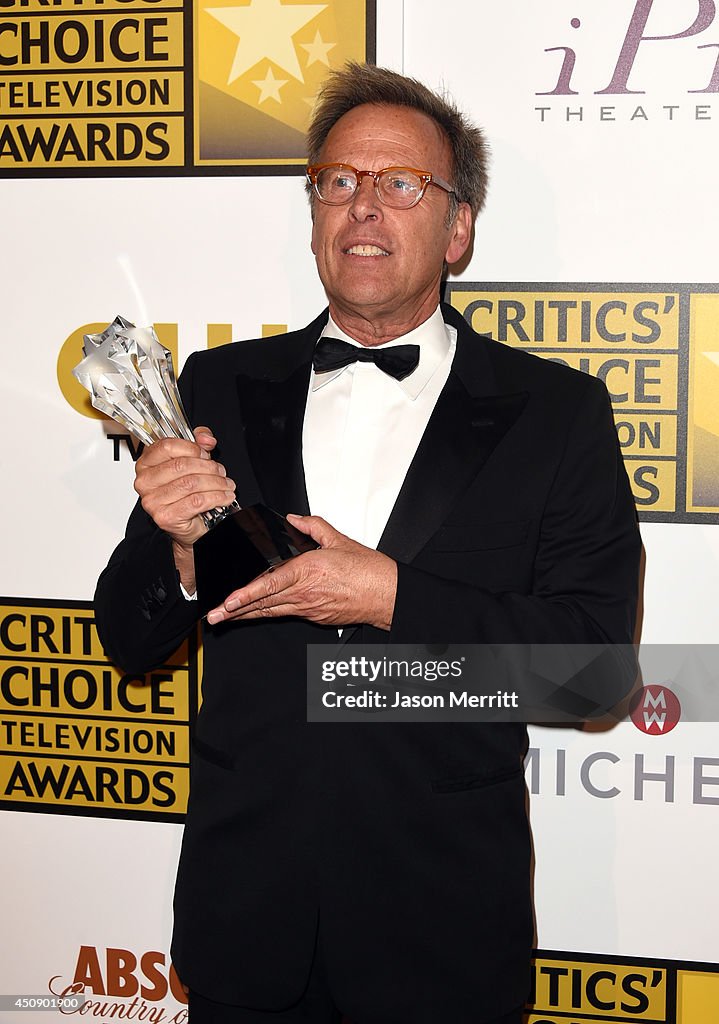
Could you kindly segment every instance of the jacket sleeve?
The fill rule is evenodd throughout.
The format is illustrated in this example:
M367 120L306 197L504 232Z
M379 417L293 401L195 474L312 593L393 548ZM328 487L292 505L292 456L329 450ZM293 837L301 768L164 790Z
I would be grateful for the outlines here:
M128 672L145 672L165 662L194 628L199 618L197 602L187 600L180 589L179 578L174 562L170 538L156 526L138 502L129 519L124 539L114 551L107 566L99 578L94 598L96 621L99 637L109 658ZM187 361L179 382L184 405L191 423L193 354Z

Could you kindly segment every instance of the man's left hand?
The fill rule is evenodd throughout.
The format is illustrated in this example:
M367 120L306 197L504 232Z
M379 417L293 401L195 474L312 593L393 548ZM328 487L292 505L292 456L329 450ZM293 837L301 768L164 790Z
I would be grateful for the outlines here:
M292 616L327 625L369 624L388 631L391 625L396 592L397 568L394 560L341 534L320 517L288 515L288 520L302 532L312 537L321 546L318 550L305 553L272 568L226 598L223 604L208 613L207 620L210 624L251 619Z

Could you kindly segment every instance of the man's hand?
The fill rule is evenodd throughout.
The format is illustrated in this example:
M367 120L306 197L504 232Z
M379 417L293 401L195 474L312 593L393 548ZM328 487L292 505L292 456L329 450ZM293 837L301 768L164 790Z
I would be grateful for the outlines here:
M302 532L310 536L322 546L319 550L302 554L269 570L242 588L230 594L223 604L209 613L206 620L211 624L228 621L286 616L300 617L316 623L341 626L364 623L389 631L392 620L396 591L397 570L395 562L386 555L364 546L339 533L320 517L288 515L288 520Z
M183 585L189 594L195 591L193 543L207 531L199 513L230 504L235 498L235 486L222 465L211 459L210 452L216 445L216 440L208 427L199 427L194 430L195 442L171 438L158 441L147 448L136 464L135 490L140 497L142 506L158 527L171 537L175 561Z

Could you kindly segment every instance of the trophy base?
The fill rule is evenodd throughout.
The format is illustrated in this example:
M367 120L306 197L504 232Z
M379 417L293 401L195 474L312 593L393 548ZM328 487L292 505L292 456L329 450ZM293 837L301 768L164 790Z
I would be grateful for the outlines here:
M271 567L302 553L316 549L320 546L311 538L293 527L282 515L265 505L257 503L240 509L220 521L195 543L194 548L197 595L198 605L202 615L221 604L232 593Z

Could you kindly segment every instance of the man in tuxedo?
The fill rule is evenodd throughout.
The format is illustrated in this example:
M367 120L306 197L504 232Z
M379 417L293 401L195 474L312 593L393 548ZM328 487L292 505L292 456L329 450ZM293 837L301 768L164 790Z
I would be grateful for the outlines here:
M190 802L176 889L173 959L189 993L192 1023L338 1021L342 1011L358 1024L516 1024L527 994L531 945L530 849L522 766L527 731L520 724L328 724L306 722L306 645L348 643L632 643L640 543L605 386L595 379L477 336L453 310L438 304L443 271L465 254L486 189L486 148L481 134L453 106L418 83L383 69L355 65L330 76L309 132L312 248L330 307L304 330L191 355L180 384L197 443L169 439L152 445L137 462L138 505L97 589L97 623L108 653L127 669L144 670L165 660L197 622L193 546L205 530L198 513L232 501L273 505L320 545L231 593L204 623L203 701L194 736Z

